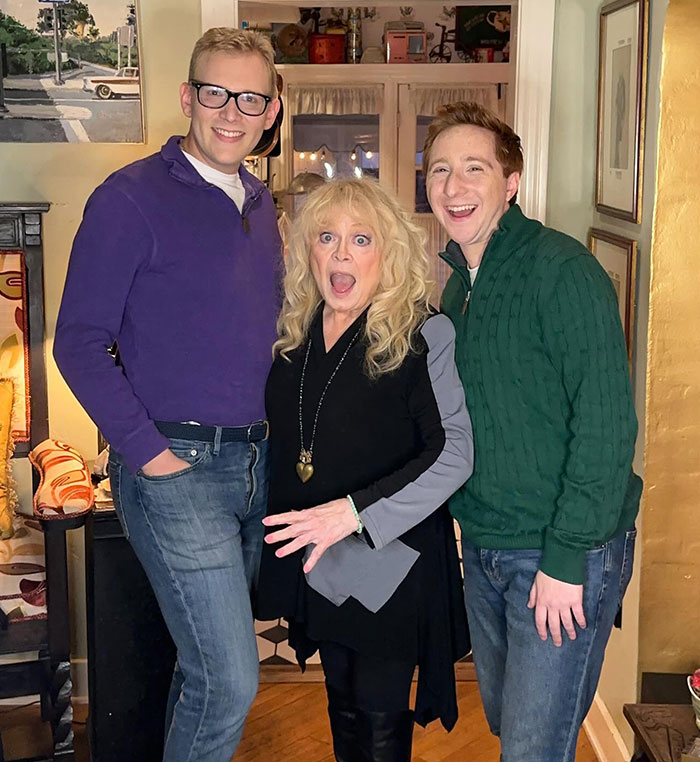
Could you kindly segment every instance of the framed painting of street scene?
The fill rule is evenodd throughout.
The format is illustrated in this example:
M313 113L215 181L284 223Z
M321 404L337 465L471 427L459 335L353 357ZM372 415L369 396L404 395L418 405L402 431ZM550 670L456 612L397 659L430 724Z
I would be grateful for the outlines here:
M141 89L137 4L118 0L0 0L0 142L44 143L53 142L144 143Z

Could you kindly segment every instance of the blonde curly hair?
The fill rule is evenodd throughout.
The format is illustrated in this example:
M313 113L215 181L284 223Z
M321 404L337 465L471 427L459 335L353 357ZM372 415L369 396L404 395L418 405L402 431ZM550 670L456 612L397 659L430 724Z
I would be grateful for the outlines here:
M410 217L395 197L371 179L338 179L325 184L311 193L291 228L287 255L283 305L277 324L279 338L273 346L273 354L290 361L289 353L305 343L311 322L323 298L310 268L310 244L340 211L368 225L373 231L381 257L381 270L379 284L368 311L364 335L366 345L365 372L371 378L396 370L411 351L415 351L415 338L417 330L430 313L430 301L434 284L430 277L430 265L425 248L426 234Z

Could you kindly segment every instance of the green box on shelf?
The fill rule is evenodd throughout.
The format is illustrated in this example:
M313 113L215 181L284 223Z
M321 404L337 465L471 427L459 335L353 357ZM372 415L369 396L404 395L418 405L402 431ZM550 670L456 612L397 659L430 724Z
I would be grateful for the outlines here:
M493 61L507 61L509 57L511 18L511 6L503 4L486 4L478 6L456 6L456 45L466 51L472 60L480 60L480 56L476 54L476 50L494 50Z

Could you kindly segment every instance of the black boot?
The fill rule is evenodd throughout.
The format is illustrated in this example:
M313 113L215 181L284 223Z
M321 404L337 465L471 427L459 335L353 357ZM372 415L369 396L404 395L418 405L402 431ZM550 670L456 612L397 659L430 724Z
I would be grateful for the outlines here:
M358 746L358 713L356 709L340 701L330 699L328 706L328 710L333 740L334 753L337 762L362 762L363 758Z
M358 729L363 762L410 762L411 756L413 729L413 711L408 710L395 712L373 712L361 710L358 713Z

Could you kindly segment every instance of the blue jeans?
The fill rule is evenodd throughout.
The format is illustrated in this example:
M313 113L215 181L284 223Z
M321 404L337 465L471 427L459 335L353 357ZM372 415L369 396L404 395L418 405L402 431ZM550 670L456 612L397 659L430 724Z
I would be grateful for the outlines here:
M583 604L587 627L583 630L576 625L577 638L571 642L563 631L563 645L555 648L550 636L546 642L540 640L535 628L534 609L527 609L529 593L541 560L541 550L486 550L462 540L465 581L465 597L478 682L486 716L492 733L501 739L501 762L573 762L579 730L592 702L601 671L605 650L617 611L631 577L636 533L633 529L614 538L602 546L587 552Z
M267 498L267 441L212 443L172 439L172 451L191 465L171 475L152 477L130 474L117 452L110 456L110 471L115 508L127 536L147 574L176 647L178 663L171 688L164 756L164 762L229 762L242 736L244 723L258 688L258 657L249 595L258 573Z

